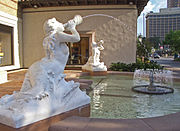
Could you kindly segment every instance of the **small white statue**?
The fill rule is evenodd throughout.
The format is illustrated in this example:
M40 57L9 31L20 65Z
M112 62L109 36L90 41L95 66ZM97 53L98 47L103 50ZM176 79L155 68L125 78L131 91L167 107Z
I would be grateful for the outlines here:
M82 16L76 15L73 20L69 20L65 25L59 22L54 18L47 20L44 24L44 30L46 35L43 42L43 46L45 50L45 57L31 65L31 66L26 74L21 90L19 92L15 92L11 95L7 95L3 96L0 100L0 123L1 123L17 128L24 126L43 119L59 114L90 103L90 98L83 92L79 88L79 83L74 83L74 81L67 82L64 80L65 74L63 74L68 58L69 54L69 49L65 42L77 42L81 39L75 27L82 22ZM70 31L73 34L68 34L63 32L65 29Z
M107 68L104 64L104 62L100 62L100 51L104 50L103 43L104 45L104 41L102 40L101 39L98 43L94 42L92 42L92 56L90 56L87 62L82 68L82 69L90 71L107 71Z
M96 66L100 65L101 64L100 61L100 51L103 50L104 50L104 48L102 44L105 42L102 40L100 40L98 44L96 42L92 42L92 51L93 61L93 65Z

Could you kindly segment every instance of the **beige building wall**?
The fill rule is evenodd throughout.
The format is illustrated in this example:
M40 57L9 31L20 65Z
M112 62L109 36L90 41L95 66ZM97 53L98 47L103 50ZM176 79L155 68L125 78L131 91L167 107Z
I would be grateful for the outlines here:
M42 44L44 36L43 29L43 23L48 19L54 17L60 22L64 23L71 19L78 14L82 16L85 16L93 14L104 14L112 16L120 20L115 20L111 18L101 16L91 17L84 19L83 23L77 27L79 32L95 32L95 40L99 40L103 39L105 43L104 44L104 50L101 55L102 59L108 67L112 62L123 62L130 63L135 62L136 58L136 35L137 15L137 10L136 6L130 5L112 5L104 6L85 6L63 7L55 7L32 9L24 9L23 12L23 52L24 56L23 57L24 67L28 67L37 60L41 59L44 55Z
M0 0L0 11L7 13L13 16L17 16L18 2L18 0Z

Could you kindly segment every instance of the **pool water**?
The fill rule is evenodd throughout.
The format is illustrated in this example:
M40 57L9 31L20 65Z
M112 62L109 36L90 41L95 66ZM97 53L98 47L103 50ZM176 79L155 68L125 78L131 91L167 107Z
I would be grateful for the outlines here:
M174 93L170 94L160 95L149 95L137 93L132 91L131 88L133 85L133 78L129 76L113 75L109 75L107 76L91 76L81 77L84 79L89 79L93 80L93 83L91 87L94 89L88 93L91 98L91 117L98 118L145 118L165 115L178 112L180 111L180 83L174 83Z

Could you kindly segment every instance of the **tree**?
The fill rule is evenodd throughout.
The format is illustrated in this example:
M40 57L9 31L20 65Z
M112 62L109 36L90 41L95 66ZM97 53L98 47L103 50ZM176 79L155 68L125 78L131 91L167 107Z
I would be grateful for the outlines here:
M147 38L144 38L143 40L143 44L144 44L147 52L150 53L151 53L152 47L153 47L153 43Z
M149 40L153 45L153 46L155 49L159 49L159 45L161 42L159 37L150 37Z
M140 56L140 58L146 55L146 51L143 45L139 42L137 44L137 52L136 52L139 58Z
M165 42L164 43L168 45L170 45L171 50L175 52L180 52L180 30L176 31L171 31L167 34L166 34L165 38Z
M149 41L150 40L146 38L141 36L142 35L139 35L137 41L137 54L140 58L144 57L148 57L148 53L150 53L152 48L152 43Z

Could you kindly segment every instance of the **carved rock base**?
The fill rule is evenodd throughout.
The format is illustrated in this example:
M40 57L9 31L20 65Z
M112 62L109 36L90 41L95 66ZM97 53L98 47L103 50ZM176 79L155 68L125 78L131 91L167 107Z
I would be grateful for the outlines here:
M61 114L56 115L52 117L42 120L26 126L19 128L13 128L3 124L0 124L0 131L48 131L49 126L59 121L71 116L76 116L89 117L90 115L90 104L86 105L85 105L72 110L66 112Z
M107 75L107 71L91 71L83 69L81 70L84 72L89 72L91 76L106 76Z

